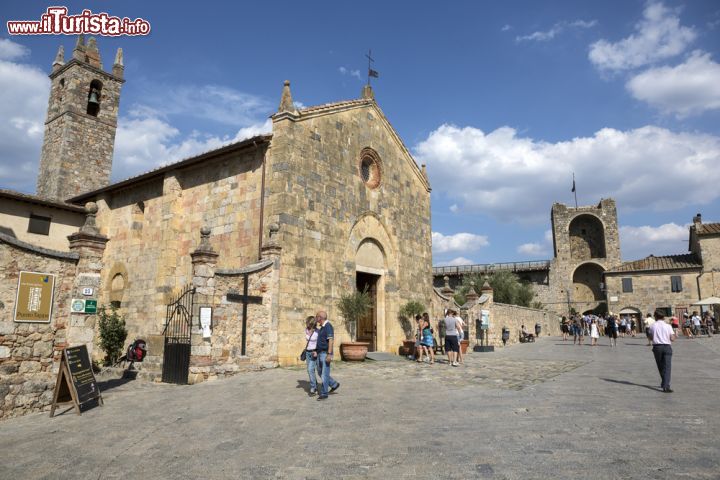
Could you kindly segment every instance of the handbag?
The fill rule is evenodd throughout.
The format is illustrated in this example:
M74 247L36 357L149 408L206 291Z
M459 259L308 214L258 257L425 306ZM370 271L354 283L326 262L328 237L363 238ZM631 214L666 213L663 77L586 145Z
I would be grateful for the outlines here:
M307 341L306 346L303 350L299 358L300 358L301 361L306 361L307 355L307 348L314 332L315 331L313 331Z

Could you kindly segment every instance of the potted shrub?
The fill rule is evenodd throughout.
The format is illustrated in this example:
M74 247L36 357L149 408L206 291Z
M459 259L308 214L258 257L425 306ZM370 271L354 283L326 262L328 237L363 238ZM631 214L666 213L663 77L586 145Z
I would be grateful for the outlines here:
M125 341L127 337L124 318L119 314L115 305L111 304L109 314L103 305L99 312L99 322L100 348L106 353L104 361L106 366L112 366L119 360L122 355Z
M399 314L399 320L403 331L405 335L405 339L401 348L400 353L402 355L414 355L415 345L415 337L416 329L415 316L422 314L425 310L424 305L417 301L411 300L401 307Z
M344 317L347 328L353 341L340 343L340 352L343 360L357 360L362 361L365 359L369 346L369 342L359 342L355 341L358 320L372 308L373 304L372 299L366 288L363 292L355 290L349 293L341 295L337 305L342 316Z

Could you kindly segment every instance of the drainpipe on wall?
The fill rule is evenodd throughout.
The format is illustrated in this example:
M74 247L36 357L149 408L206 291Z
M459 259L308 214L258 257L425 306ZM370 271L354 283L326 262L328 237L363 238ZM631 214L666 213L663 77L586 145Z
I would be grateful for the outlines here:
M266 161L265 155L263 155L262 162L261 189L260 217L259 233L258 260L262 259L261 253L262 253L263 234L264 222L264 199L265 183ZM257 150L257 146L254 141L253 143Z

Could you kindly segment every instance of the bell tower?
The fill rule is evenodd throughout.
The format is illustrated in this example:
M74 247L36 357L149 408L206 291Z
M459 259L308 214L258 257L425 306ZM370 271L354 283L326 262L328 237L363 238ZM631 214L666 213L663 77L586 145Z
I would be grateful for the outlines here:
M64 57L64 50L61 45L50 73L51 85L37 187L37 195L60 201L64 201L80 194L106 186L110 179L121 87L124 82L122 49L118 49L111 72L104 71L96 41L92 36L85 42L84 35L79 35L71 59L66 63Z

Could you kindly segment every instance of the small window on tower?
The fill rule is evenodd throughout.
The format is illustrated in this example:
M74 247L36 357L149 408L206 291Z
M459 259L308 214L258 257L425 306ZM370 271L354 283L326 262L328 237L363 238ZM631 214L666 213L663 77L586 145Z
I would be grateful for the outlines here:
M49 231L51 222L51 218L47 217L39 216L31 214L28 227L28 233L32 233L42 235L49 235Z
M87 110L87 114L94 116L98 115L100 109L100 105L102 89L102 83L98 80L93 80L90 85L88 96Z

